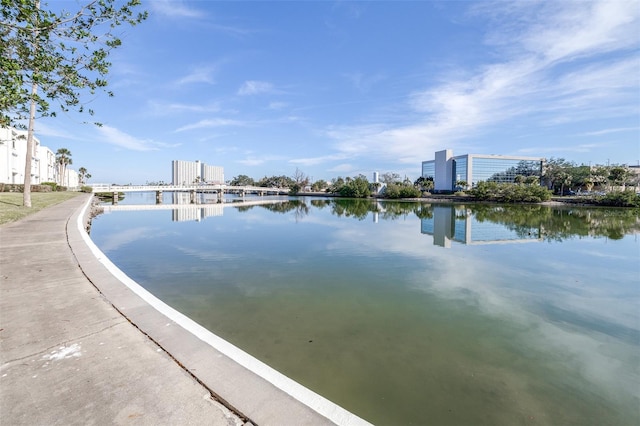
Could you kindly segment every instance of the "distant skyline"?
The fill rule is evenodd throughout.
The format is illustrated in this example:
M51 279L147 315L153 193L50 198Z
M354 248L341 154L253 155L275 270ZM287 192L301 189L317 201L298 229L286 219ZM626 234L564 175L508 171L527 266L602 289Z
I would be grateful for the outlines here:
M452 148L455 154L497 154L563 158L581 164L640 164L640 0L591 1L215 1L142 0L150 19L135 27L121 27L123 45L109 57L113 65L108 80L115 97L99 94L87 104L97 112L95 116L62 115L37 121L36 136L53 151L63 147L71 150L74 170L84 166L92 176L90 183L142 184L148 181L171 181L171 160L198 161L224 167L226 180L243 173L255 179L275 175L293 176L297 168L314 180L363 174L371 180L373 172L394 172L414 180L421 174L421 161L433 159L435 151ZM76 10L77 2L68 0L49 1L52 7ZM81 122L100 121L103 128Z

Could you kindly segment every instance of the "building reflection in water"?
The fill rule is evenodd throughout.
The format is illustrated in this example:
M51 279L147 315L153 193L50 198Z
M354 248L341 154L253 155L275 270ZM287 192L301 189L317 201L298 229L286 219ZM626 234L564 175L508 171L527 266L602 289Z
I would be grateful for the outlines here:
M194 207L190 208L181 208L172 210L172 221L176 222L193 221L201 221L207 217L222 216L223 214L223 204L199 204L203 202L207 202L211 203L216 201L214 197L213 201L202 199L202 194L199 194L198 205L194 206L191 202L190 194L183 192L173 192L172 197L172 201L174 205L190 205Z
M449 248L452 241L471 245L505 243L533 242L542 241L540 228L535 227L525 230L521 228L516 229L505 224L485 220L481 221L476 218L471 209L464 206L445 206L433 205L433 217L421 219L421 232L433 236L434 245Z
M198 205L197 208L188 208L172 209L172 221L176 222L193 221L200 221L208 217L221 216L223 215L223 204L214 204L212 205Z

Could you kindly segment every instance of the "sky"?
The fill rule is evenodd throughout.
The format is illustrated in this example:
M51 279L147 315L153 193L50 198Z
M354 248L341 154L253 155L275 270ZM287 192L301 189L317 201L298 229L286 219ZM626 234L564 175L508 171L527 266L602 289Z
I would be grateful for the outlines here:
M373 172L396 173L413 181L421 175L421 161L432 160L436 151L452 148L454 154L495 154L567 159L578 164L640 164L640 0L584 1L240 1L141 0L150 17L139 26L118 28L123 45L110 54L109 88L116 96L101 94L83 98L96 116L65 114L37 121L36 134L42 144L54 150L65 147L72 152L72 170L84 166L92 176L88 183L140 184L171 180L171 160L189 160L224 167L226 181L243 174L258 180L265 176L295 175L297 169L315 181L363 174L372 180ZM77 1L55 0L56 7L77 11ZM102 128L84 122L100 121Z

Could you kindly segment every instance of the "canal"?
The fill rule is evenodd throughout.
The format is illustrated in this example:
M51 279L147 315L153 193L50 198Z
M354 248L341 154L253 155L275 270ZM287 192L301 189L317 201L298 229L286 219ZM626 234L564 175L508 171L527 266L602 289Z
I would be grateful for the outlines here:
M251 206L208 204L177 210L114 211L94 218L90 237L119 268L157 297L221 337L311 389L369 421L381 425L605 425L639 424L640 416L640 219L636 210L565 207L404 203L312 198L298 198ZM154 204L145 194L128 194L120 204Z

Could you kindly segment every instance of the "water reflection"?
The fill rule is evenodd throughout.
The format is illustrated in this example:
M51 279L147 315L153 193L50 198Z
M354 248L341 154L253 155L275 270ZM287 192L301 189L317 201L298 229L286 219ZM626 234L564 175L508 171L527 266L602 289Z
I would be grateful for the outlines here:
M472 209L464 206L459 207L442 205L437 205L432 208L433 214L431 218L421 218L421 232L433 236L434 245L450 248L452 241L468 244L510 243L523 242L542 241L540 225L514 227L501 223L479 218Z
M300 198L283 201L276 205L252 204L225 205L222 214L201 222L172 222L166 211L126 212L98 217L91 236L118 266L147 289L194 320L281 371L376 424L469 424L635 424L639 421L640 331L638 276L638 217L628 210L561 208L538 206L452 205ZM431 243L437 233L449 239L456 249L446 251ZM477 244L472 242L528 240L530 232L536 244Z
M363 220L371 216L374 223L384 220L395 220L413 215L421 219L420 232L434 237L434 246L451 247L451 241L466 244L510 243L540 241L557 241L577 237L606 237L614 240L621 239L624 235L640 233L640 213L634 209L614 209L535 205L441 204L394 202L360 199L273 199L258 197L225 200L222 204L215 199L202 198L197 204L190 203L189 194L181 193L169 193L171 204L135 203L136 199L113 206L105 205L105 212L129 210L172 210L172 221L200 221L209 217L223 216L224 208L233 207L240 212L247 212L255 208L261 208L276 213L292 213L296 220L300 220L309 214L311 206L320 210L327 208L333 216Z

